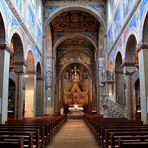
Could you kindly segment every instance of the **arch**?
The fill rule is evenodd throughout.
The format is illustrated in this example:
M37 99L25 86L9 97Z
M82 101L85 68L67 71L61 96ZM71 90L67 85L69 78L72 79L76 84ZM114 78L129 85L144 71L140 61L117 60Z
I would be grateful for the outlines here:
M15 26L11 28L10 33L10 38L9 36L10 41L9 39L10 49L12 50L11 44L12 38L14 35L15 34L17 34L20 38L22 42L23 48L24 46L23 36L21 31L20 28L19 28L16 26Z
M76 33L74 33L70 35L66 35L62 37L58 40L55 42L53 49L53 51L57 51L55 50L58 46L59 44L60 46L60 42L61 43L67 39L69 39L75 37L82 37L86 39L87 41L93 45L96 51L97 51L97 47L94 41L90 38L84 35Z
M0 12L0 43L5 43L6 41L6 35L4 22L3 18Z
M120 67L122 63L122 56L121 52L118 51L117 55L116 53L115 64L115 70L119 69L120 71Z
M37 77L41 77L42 73L41 66L40 62L38 60L36 67L36 69Z
M126 49L127 43L130 36L133 35L135 38L137 42L138 40L138 33L136 29L137 28L131 28L133 29L129 29L131 30L127 33L124 46L123 48ZM125 49L125 51L126 51L126 50Z
M143 26L142 30L143 28L142 35L142 41L143 43L147 43L148 41L148 34L147 30L148 22L148 11L145 17L144 24L143 22Z
M69 63L62 68L60 76L61 74L62 76L62 72L63 73L68 69L66 68L72 64L79 64L83 66L88 73L89 74L89 78L91 78L91 75L90 70L87 65L86 65L83 63L82 63L73 62Z
M125 92L124 94L125 88L124 79L124 75L122 75L122 73L123 69L121 68L122 62L123 64L121 52L118 52L116 56L115 65L115 75L116 73L115 77L116 81L115 82L116 88L115 86L116 90L116 102L119 103L123 108L123 106L125 102L125 94L124 96Z
M62 67L62 69L60 71L59 76L62 76L63 71L65 70L67 66L75 62L71 61L68 61L70 62L68 63ZM92 78L91 70L89 68L87 64L80 62L78 63L82 65L85 67L86 67L86 68L88 71L90 78ZM77 62L76 61L76 63L77 63Z
M29 49L27 56L27 73L32 73L30 74L35 73L35 69L34 60L34 56L32 51L30 50Z
M106 27L105 23L99 14L94 11L93 11L90 9L84 6L76 5L72 5L74 6L68 6L60 7L60 8L56 10L50 15L49 16L46 21L45 24L44 28L44 32L46 32L46 29L49 27L47 27L52 20L57 16L62 13L65 12L73 10L78 10L86 12L90 14L96 18L101 24L104 28L106 31Z
M11 49L14 54L14 62L24 61L24 52L22 40L19 34L18 33L14 33L11 39L11 47L12 45Z
M125 61L132 62L136 62L134 61L138 59L135 59L139 57L135 55L138 53L136 53L137 41L137 40L134 34L131 34L128 38L126 43L125 56Z

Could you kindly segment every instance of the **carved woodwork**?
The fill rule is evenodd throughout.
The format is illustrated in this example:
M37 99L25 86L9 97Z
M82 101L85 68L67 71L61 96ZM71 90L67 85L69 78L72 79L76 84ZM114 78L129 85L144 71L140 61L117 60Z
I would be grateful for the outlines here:
M84 70L84 67L79 67L79 70L76 66L73 68L69 68L71 67L67 68L67 69L64 74L64 94L63 92L64 96L63 95L64 99L63 103L67 105L77 104L81 105L85 105L88 104L89 97L87 96L89 96L88 89L89 91L88 86L89 86L88 83L88 79L89 77L87 72L85 68Z

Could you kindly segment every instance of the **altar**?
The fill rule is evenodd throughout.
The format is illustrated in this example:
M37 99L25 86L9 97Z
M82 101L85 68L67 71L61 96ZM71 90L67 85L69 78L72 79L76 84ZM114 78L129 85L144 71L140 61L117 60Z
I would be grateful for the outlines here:
M78 105L74 104L75 105L70 105L68 109L69 110L68 117L75 118L81 118L82 117L84 113L83 112L83 106L82 105Z

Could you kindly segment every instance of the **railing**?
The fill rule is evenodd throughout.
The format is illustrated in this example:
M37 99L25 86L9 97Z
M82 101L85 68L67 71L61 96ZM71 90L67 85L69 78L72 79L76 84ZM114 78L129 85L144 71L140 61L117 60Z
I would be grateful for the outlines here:
M106 115L104 116L109 117L116 118L114 117L121 118L126 118L126 112L124 108L119 104L115 102L114 103L111 99L110 101L110 97L106 96L101 99L101 103L100 103L102 107L105 112Z

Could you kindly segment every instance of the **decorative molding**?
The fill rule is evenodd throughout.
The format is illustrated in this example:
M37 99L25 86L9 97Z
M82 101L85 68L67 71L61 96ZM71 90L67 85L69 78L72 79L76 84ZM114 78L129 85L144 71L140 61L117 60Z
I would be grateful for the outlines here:
M144 49L148 49L148 43L139 43L137 49L138 54L140 51Z
M48 4L53 5L58 5L63 6L69 4L67 5L72 5L77 4L77 5L81 4L86 5L94 3L93 4L95 3L96 4L100 3L99 4L104 1L100 0L99 1L97 0L90 0L92 1L88 0L84 0L86 1L82 0L71 1L65 0L67 1L60 1L52 0L50 1L45 1L44 5L45 4L46 4L50 5Z
M41 57L43 57L43 56L37 45L32 36L28 30L26 26L19 15L15 8L10 0L7 0L6 2L10 9L13 13L15 17L16 17L20 25L23 29L33 44L37 50Z
M15 60L14 65L22 66L20 65L24 66L28 66L27 65L26 61L22 60L20 61L16 61Z
M11 53L10 47L9 49L8 46L4 43L0 43L0 50L5 50L9 53Z

